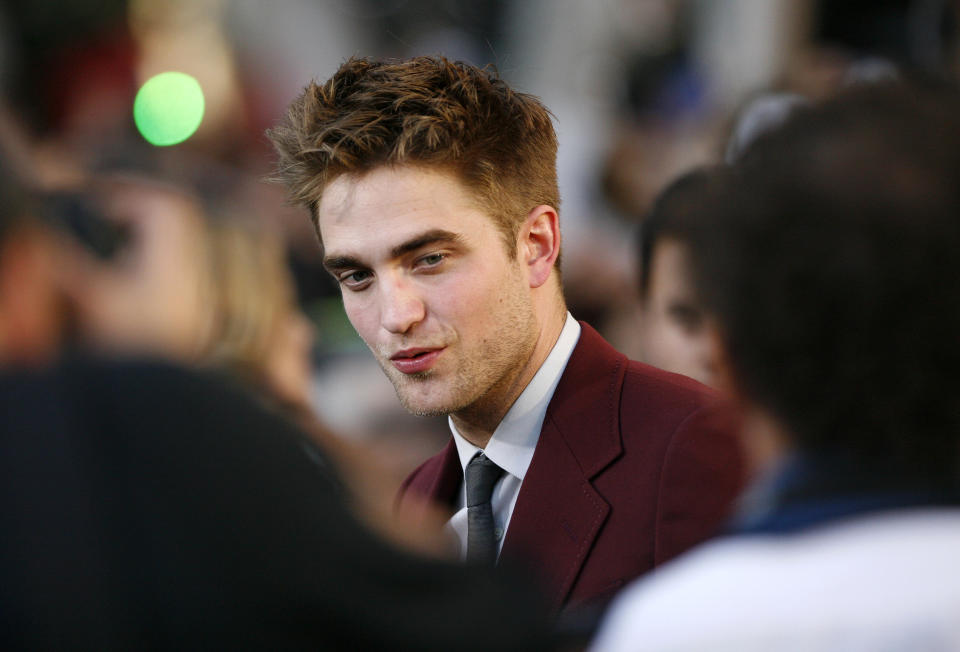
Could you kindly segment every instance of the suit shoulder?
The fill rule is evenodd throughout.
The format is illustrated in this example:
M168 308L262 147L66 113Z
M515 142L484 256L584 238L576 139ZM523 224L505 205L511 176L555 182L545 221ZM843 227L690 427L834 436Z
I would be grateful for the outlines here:
M665 465L669 460L682 461L698 451L724 452L717 459L738 456L735 438L737 419L732 406L716 391L690 378L658 369L642 363L630 361L624 377L619 408L621 442L625 451L643 451L642 459L650 463L656 460Z
M625 377L621 409L623 442L626 450L643 451L641 458L657 465L656 515L657 523L654 540L654 564L659 565L715 534L727 518L734 500L742 488L745 475L745 463L737 435L737 417L731 405L716 391L690 378L656 369L644 364L631 362Z
M643 412L649 409L666 414L673 414L681 418L702 408L723 405L724 401L717 391L691 378L659 369L643 363L632 360L628 362L624 380L621 401L627 412L631 412L630 408L636 408Z

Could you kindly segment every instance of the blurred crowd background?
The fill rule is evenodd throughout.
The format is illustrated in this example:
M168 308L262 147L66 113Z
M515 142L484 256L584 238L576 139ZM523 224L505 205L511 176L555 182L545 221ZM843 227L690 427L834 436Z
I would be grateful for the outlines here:
M265 182L274 158L264 134L310 79L326 80L348 56L397 57L436 53L478 65L493 64L512 87L539 96L557 117L565 285L569 307L631 358L650 359L638 331L638 227L657 192L680 174L697 165L720 161L743 108L765 92L789 93L816 100L828 96L851 79L883 77L899 66L954 76L960 62L956 25L959 2L936 0L348 0L2 0L0 14L0 147L19 172L44 190L62 192L72 201L107 182L112 213L127 215L127 228L162 230L162 261L129 269L108 242L99 253L103 284L137 273L145 282L100 306L100 339L113 345L124 339L124 313L153 326L155 345L186 362L221 364L266 387L279 402L316 411L333 431L373 446L400 476L440 447L449 435L444 419L412 418L401 409L391 387L345 318L336 287L321 268L318 242L306 212L285 205L283 188ZM171 147L152 147L138 133L131 114L136 91L152 75L175 69L198 79L207 101L202 125L189 140Z

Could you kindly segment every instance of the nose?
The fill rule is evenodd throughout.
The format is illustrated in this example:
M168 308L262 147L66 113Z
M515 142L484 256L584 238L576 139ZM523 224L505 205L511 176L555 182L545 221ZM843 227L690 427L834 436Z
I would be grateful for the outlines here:
M425 318L425 304L415 288L402 278L393 278L386 280L382 279L379 285L381 306L381 326L388 332L394 334L405 334L415 325Z

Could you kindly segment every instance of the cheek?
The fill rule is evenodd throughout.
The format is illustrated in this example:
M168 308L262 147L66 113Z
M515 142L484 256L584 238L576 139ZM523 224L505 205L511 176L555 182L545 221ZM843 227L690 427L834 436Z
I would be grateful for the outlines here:
M424 291L424 296L428 297L428 312L442 321L458 321L461 327L469 328L473 324L489 319L498 309L504 293L503 281L494 270L475 270L471 273L464 269L463 273L451 274Z
M365 342L371 343L377 331L379 323L379 318L376 303L370 300L348 294L343 294L343 306L350 323Z
M682 330L663 315L656 315L648 313L644 316L646 320L642 329L642 347L649 362L659 367L672 367L682 363L687 356L688 346L687 338Z
M680 361L686 362L696 358L696 343L684 329L675 323L666 323L664 338L673 355Z

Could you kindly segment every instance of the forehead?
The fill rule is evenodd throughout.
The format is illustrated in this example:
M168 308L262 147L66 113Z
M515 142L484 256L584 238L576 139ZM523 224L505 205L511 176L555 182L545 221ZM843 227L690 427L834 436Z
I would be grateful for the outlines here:
M345 249L354 254L375 255L427 230L442 229L473 239L483 236L486 231L494 229L492 219L480 209L472 195L451 172L413 167L380 167L362 175L342 174L327 185L317 208L318 225L325 250L329 253Z

